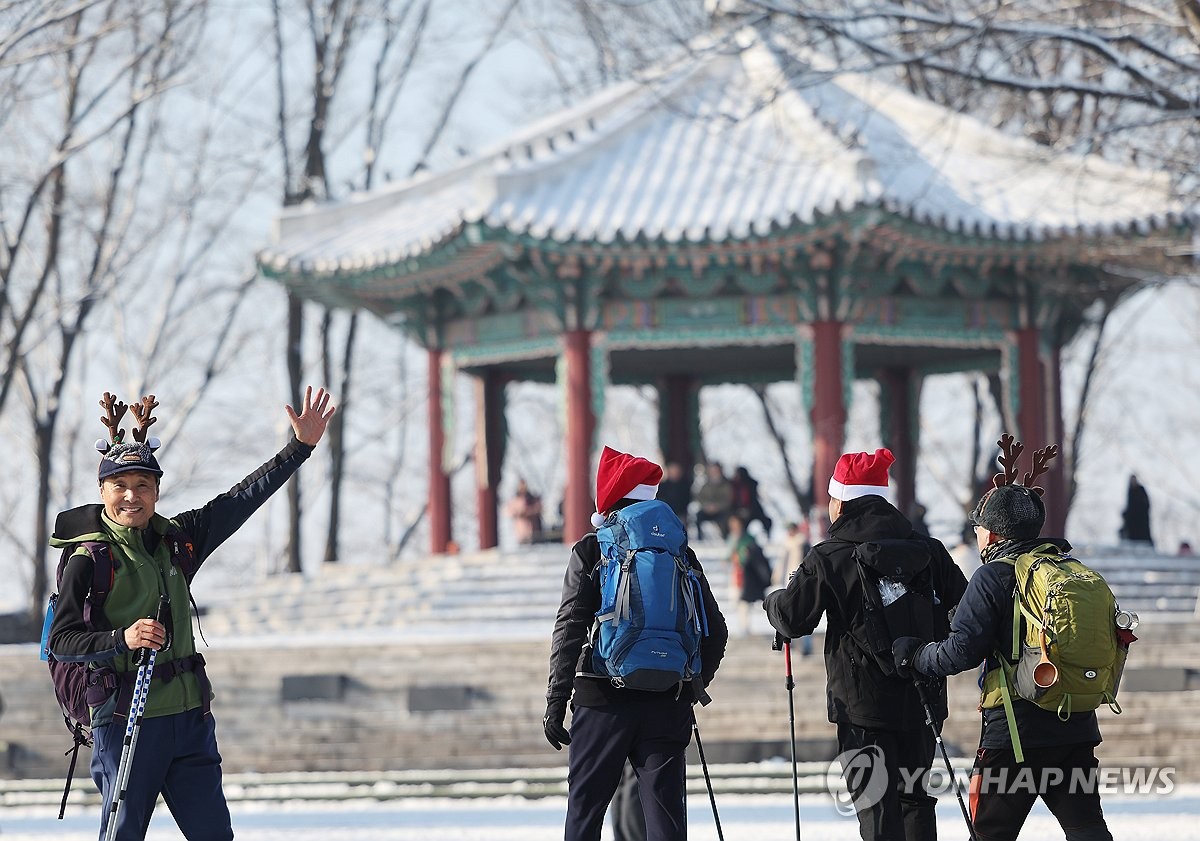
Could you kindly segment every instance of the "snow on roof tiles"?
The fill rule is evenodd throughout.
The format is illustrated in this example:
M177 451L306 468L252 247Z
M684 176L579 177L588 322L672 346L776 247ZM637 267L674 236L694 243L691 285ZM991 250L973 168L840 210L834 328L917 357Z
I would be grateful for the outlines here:
M739 50L714 50L645 81L625 83L531 127L507 143L444 173L428 174L338 203L293 209L279 216L274 244L260 256L264 265L282 271L325 272L390 265L429 253L472 221L538 239L606 243L640 237L676 242L739 240L766 234L771 228L864 206L878 206L945 229L1005 239L1043 240L1075 233L1096 234L1153 228L1179 213L1163 174L1120 166L1093 156L1064 155L1003 133L870 76L812 67L796 71L797 56L789 54L787 72L779 65L779 45L745 37Z

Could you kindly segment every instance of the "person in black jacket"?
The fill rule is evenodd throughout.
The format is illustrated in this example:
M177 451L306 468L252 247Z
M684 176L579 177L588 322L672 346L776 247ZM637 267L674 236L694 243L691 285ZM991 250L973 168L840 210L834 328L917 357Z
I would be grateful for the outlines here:
M659 484L656 498L668 504L686 526L688 522L688 510L692 500L692 494L693 473L689 470L685 472L684 467L677 462L667 462L665 479Z
M709 631L700 644L700 688L689 680L664 691L644 691L617 686L618 681L595 673L592 659L593 630L601 601L599 567L601 552L596 534L587 534L573 546L565 575L562 598L553 632L544 729L547 740L557 750L569 744L568 799L564 838L568 841L599 841L606 811L620 782L627 760L636 774L648 841L672 841L686 837L685 751L691 737L693 703L706 697L703 690L712 680L724 654L728 634L725 621L701 569L699 577L702 603ZM598 529L605 516L640 501L653 500L662 475L661 468L643 459L604 448L597 477L597 513L591 520ZM573 710L570 731L564 726L568 705ZM695 554L688 548L687 559L699 570Z
M1060 719L1058 714L1012 694L1011 699L1015 725L1025 761L1018 762L1001 694L990 687L997 683L1000 663L996 652L1011 648L1013 637L1013 604L1016 578L1014 564L1002 562L1049 544L1063 552L1071 551L1068 541L1040 536L1046 514L1039 489L1009 484L985 492L972 513L976 541L983 564L974 572L953 619L949 636L941 642L910 638L897 639L893 648L897 667L940 678L984 664L981 738L971 778L970 812L979 841L1015 840L1035 800L1041 796L1062 827L1068 841L1110 841L1097 786L1095 746L1102 740L1095 711L1077 712ZM1023 771L1028 778L1024 784L1015 784Z
M1147 544L1153 547L1150 513L1150 502L1147 490L1133 474L1129 477L1126 505L1122 513L1122 525L1119 535L1123 540Z
M873 453L848 453L840 457L829 485L829 538L812 547L784 590L769 592L763 604L772 625L782 637L795 638L811 634L824 614L827 620L824 649L827 679L828 720L836 725L843 770L857 757L868 760L872 774L847 774L847 784L858 819L862 839L936 839L935 800L924 788L925 775L933 761L934 742L917 689L908 678L885 674L872 650L865 626L863 579L855 548L875 542L900 558L898 562L929 572L934 611L952 611L965 589L966 579L938 540L914 533L909 521L888 500L888 468L895 460L890 451L880 448ZM928 691L939 723L946 715L945 684L940 680Z

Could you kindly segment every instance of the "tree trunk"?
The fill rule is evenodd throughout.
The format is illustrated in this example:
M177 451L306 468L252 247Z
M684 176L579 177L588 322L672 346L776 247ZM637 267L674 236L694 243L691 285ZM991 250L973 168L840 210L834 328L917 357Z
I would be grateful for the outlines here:
M980 380L976 377L972 377L973 416L971 454L969 465L969 472L967 502L964 516L968 516L973 509L979 491L986 478L981 463L984 404L980 392Z
M341 377L338 389L339 401L339 410L332 418L326 435L330 452L330 505L328 527L324 558L325 563L335 563L339 557L340 503L345 471L345 427L346 409L349 403L352 379L354 346L358 319L358 314L354 311L349 318L341 368Z
M762 407L765 421L769 432L779 451L784 470L786 480L800 509L800 519L806 519L811 505L811 492L803 489L797 481L786 450L786 441L776 424L766 396L766 390L764 386L756 386L751 388L758 398Z
M288 300L287 348L286 354L292 405L299 412L303 404L303 396L301 384L303 374L302 353L303 301L289 289ZM289 525L286 564L286 572L297 573L302 572L301 537L300 520L302 512L301 489L295 476L288 481Z
M31 559L33 566L31 614L31 621L37 621L48 598L49 588L47 565L47 548L50 535L48 525L51 491L53 430L58 416L54 412L36 425L35 436L38 468L38 483L35 516L35 535Z
M1080 447L1085 429L1086 414L1089 400L1102 351L1105 327L1112 310L1109 300L1103 300L1103 307L1096 325L1096 335L1090 351L1085 369L1085 376L1079 395L1074 428L1071 434L1070 450L1066 453L1065 480L1066 490L1064 504L1064 518L1069 514L1077 489L1077 476L1081 461Z

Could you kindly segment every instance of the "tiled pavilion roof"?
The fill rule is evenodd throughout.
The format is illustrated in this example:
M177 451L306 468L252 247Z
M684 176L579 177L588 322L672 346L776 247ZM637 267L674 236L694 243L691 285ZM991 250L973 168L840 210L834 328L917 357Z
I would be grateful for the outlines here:
M519 237L561 243L618 244L641 239L669 243L721 242L766 236L771 231L862 208L878 208L934 228L983 240L1039 242L1077 236L1138 235L1193 219L1174 199L1164 174L1118 165L1095 156L1063 154L1001 132L869 76L821 67L770 38L746 31L649 77L614 87L569 110L551 116L495 148L446 171L427 174L340 202L289 209L279 217L273 242L258 258L268 273L310 277L357 274L387 267L401 277L474 224Z

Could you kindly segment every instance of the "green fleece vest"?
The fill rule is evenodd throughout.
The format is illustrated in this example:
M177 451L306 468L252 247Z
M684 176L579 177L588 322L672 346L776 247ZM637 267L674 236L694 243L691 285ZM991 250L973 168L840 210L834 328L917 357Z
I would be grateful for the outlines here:
M116 524L101 513L102 531L79 535L69 540L51 539L52 545L62 546L82 541L99 541L109 545L114 561L114 582L102 610L114 628L123 629L142 618L152 617L156 614L160 594L166 593L170 599L173 638L169 649L157 652L156 665L187 657L195 652L188 587L183 572L171 564L168 540L161 540L153 556L146 550L140 531ZM203 701L198 680L191 672L184 672L168 682L157 679L150 685L144 716L151 717L170 715L200 707ZM136 672L135 652L128 652L113 659L111 665L117 673ZM166 533L170 522L165 518L154 514L149 526L161 535ZM93 725L107 723L112 711L93 708ZM88 554L81 547L75 554Z

